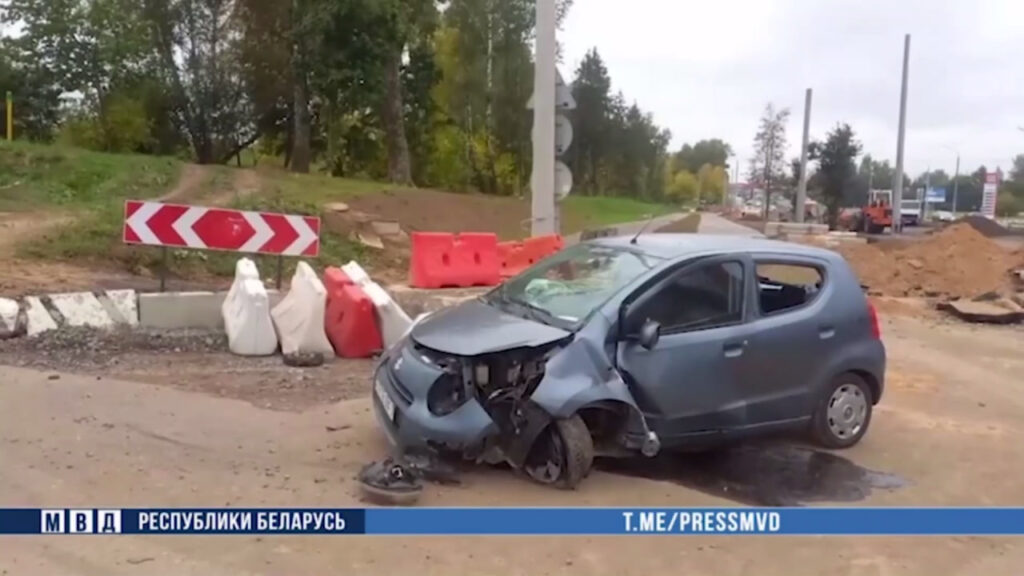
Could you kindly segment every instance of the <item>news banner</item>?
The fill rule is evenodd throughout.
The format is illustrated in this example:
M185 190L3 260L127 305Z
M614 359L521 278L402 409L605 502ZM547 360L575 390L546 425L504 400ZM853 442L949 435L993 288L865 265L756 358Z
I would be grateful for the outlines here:
M709 534L740 535L753 534L801 535L1024 535L1024 508L367 508L294 508L208 508L204 509L132 508L74 508L64 509L4 508L0 510L0 535L118 534L207 535L252 534L275 535L333 534L402 535L647 535L662 534L695 535Z

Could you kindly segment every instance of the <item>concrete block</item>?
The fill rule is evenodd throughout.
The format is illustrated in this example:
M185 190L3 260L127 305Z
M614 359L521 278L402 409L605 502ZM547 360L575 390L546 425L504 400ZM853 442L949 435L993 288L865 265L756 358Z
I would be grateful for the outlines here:
M114 321L94 294L90 292L78 292L80 293L57 294L49 296L51 301L56 309L64 318L66 326L87 326L101 328L114 326Z
M222 305L228 292L210 292L197 291L193 292L138 293L138 307L139 325L146 328L167 329L198 328L209 329L223 329ZM277 290L267 290L270 307L275 306L283 297Z
M0 330L14 330L17 324L17 318L19 310L19 303L15 300L4 298L0 298Z
M38 297L28 296L25 300L27 319L27 335L32 336L51 330L58 329L57 323Z
M139 324L137 300L135 291L130 289L123 290L109 290L104 293L113 310L111 316L120 316L114 319L120 323L125 323L131 326L136 326Z
M421 314L436 311L446 307L456 305L469 299L478 297L491 289L484 287L449 289L420 289L402 285L391 285L387 289L391 296L410 317L415 318Z
M951 313L955 316L967 322L1001 324L1012 324L1021 322L1024 318L1024 312L1011 310L988 301L969 301L959 300L940 304L937 308Z

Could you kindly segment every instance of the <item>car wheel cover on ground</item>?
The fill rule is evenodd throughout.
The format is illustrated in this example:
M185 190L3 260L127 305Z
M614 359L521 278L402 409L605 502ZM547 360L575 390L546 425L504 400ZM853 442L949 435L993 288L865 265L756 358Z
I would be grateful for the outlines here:
M855 437L861 432L867 417L868 403L860 387L852 383L844 383L837 387L830 397L826 408L827 412L826 417L829 430L838 439L845 440Z

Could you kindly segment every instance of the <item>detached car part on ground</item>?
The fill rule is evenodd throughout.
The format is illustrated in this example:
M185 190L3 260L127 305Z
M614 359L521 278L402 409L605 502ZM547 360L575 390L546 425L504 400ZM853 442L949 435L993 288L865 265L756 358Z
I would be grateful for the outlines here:
M705 448L728 440L798 428L807 429L824 447L841 448L856 444L866 431L884 386L885 354L875 314L851 269L838 254L814 247L744 237L654 234L636 238L607 238L579 244L545 260L482 297L419 320L400 341L382 356L374 374L374 410L391 443L401 451L425 449L481 462L506 463L544 484L574 487L589 473L594 456L656 455L660 450ZM811 283L780 281L761 275L763 268L791 266L818 274Z

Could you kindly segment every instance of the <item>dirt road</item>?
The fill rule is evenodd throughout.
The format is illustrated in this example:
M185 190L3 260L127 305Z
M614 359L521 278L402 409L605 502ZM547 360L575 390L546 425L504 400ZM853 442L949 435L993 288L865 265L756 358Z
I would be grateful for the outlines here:
M130 358L107 367L107 376L74 375L10 367L0 368L0 506L359 506L353 476L364 463L385 454L385 444L373 424L366 397L330 403L282 403L272 411L237 387L187 383L198 370L181 372L177 387L113 379L115 374L142 374ZM1024 330L981 328L893 317L883 326L891 360L888 390L864 443L839 455L822 454L782 441L705 460L676 459L656 466L658 480L598 470L576 493L537 487L502 470L472 470L457 487L428 486L423 505L734 505L773 496L807 504L894 505L1024 505L1024 442ZM789 576L796 573L863 575L1018 575L1024 562L1024 539L996 538L658 537L557 538L211 537L68 537L0 539L0 574L66 575L169 574L181 575L328 574L666 574L709 575L748 574ZM365 382L352 378L340 382L336 397L351 398ZM300 382L280 394L305 394ZM160 356L169 368L176 355Z

